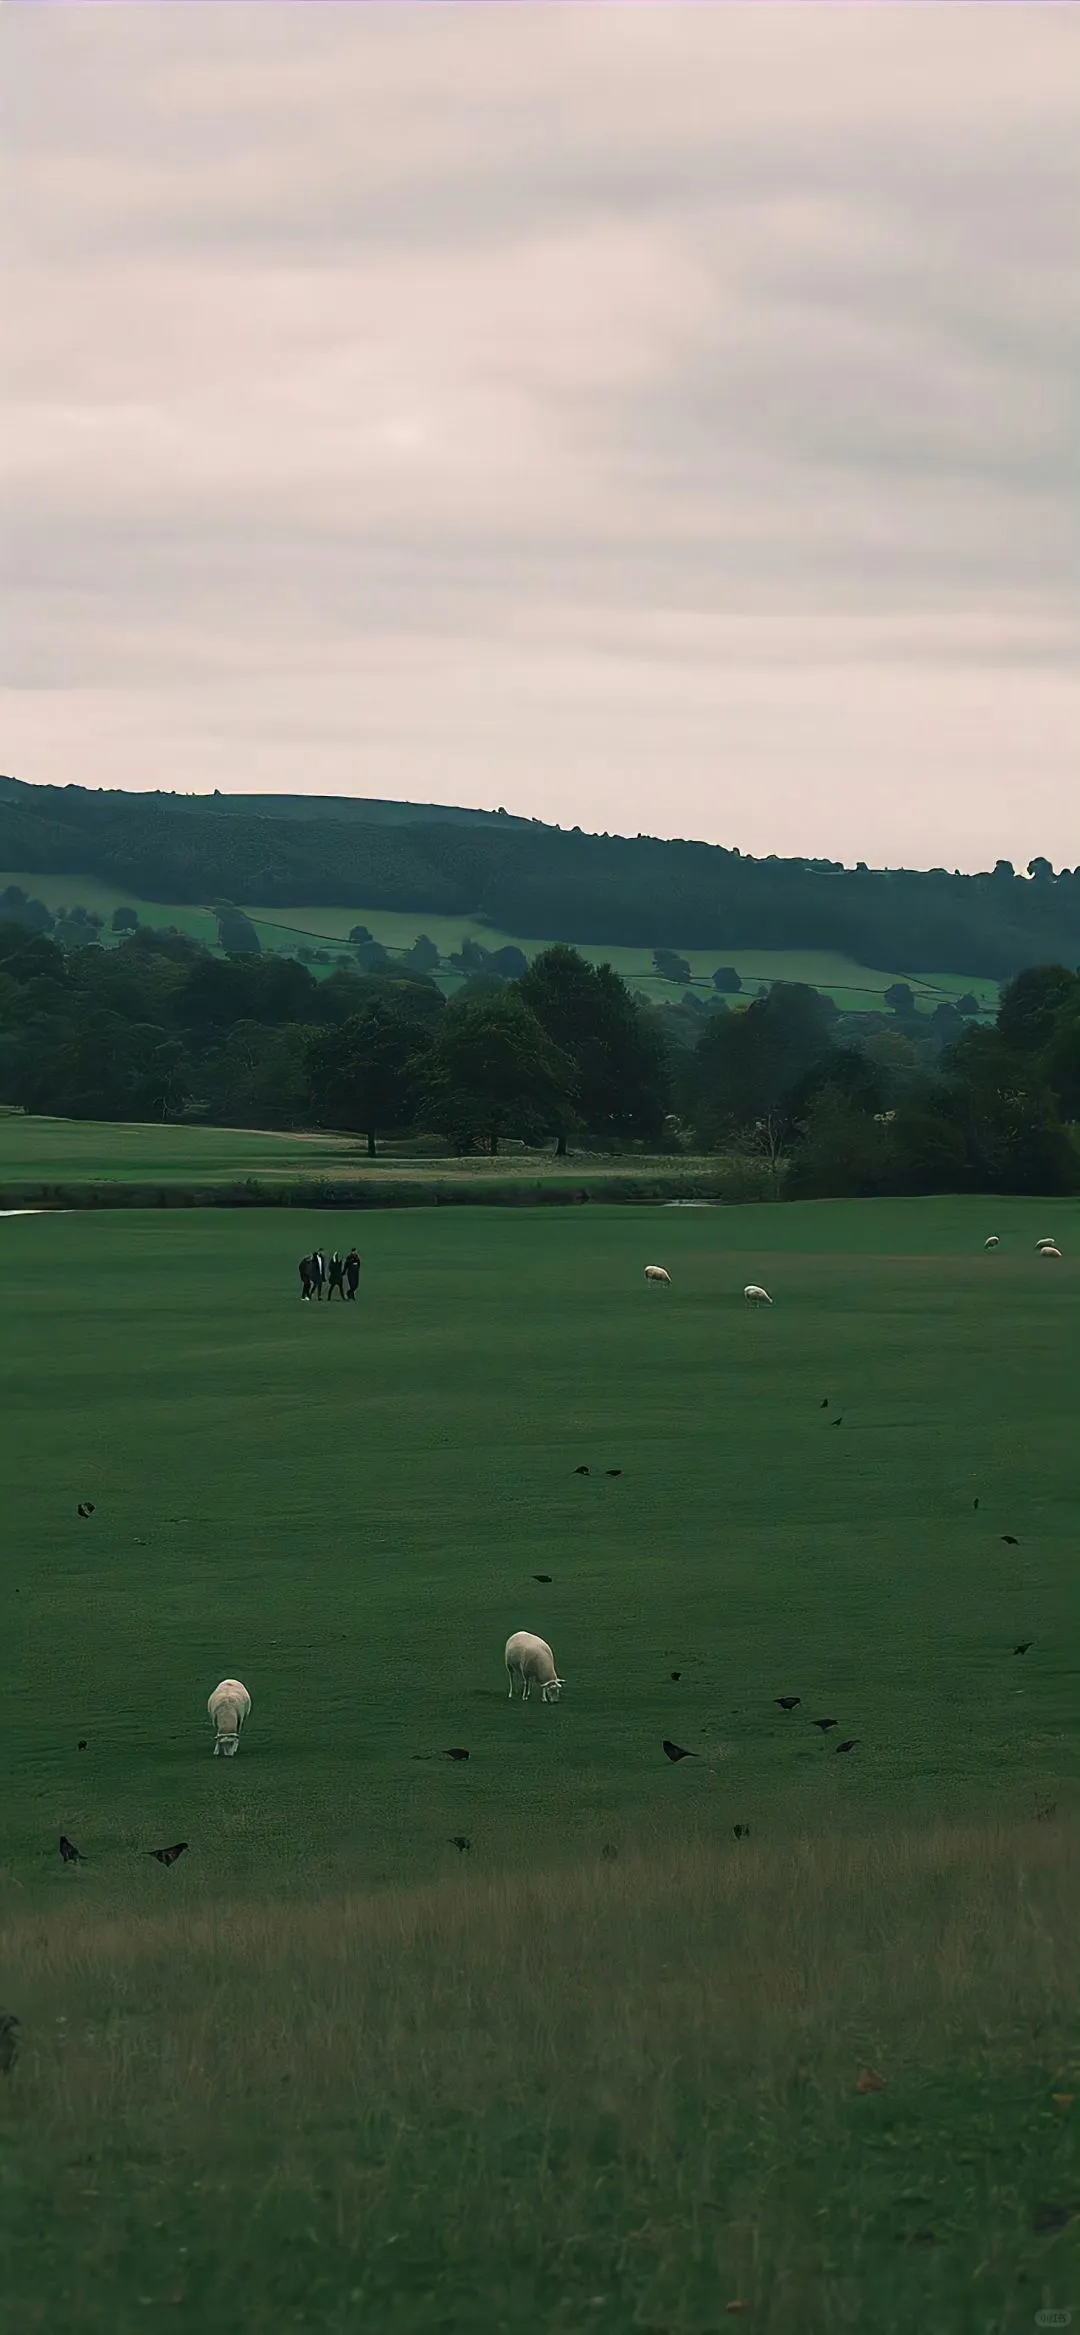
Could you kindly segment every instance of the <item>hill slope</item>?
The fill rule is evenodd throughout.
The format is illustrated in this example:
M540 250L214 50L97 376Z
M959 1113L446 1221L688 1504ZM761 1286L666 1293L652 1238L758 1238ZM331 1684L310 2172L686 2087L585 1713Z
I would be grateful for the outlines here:
M38 788L7 778L0 781L0 865L36 873L91 876L162 904L225 899L264 907L348 907L478 918L507 931L599 946L830 951L876 969L1005 978L1030 963L1080 958L1080 874L1055 874L1041 861L1033 879L1018 878L1007 862L986 875L845 868L838 862L754 858L704 843L582 834L493 814L461 815L385 803L328 804L289 797L271 816L245 798L108 793L80 788Z

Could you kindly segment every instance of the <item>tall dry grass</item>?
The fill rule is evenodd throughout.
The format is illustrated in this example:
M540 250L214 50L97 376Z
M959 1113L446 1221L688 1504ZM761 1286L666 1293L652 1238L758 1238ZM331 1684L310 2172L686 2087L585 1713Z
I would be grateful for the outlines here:
M84 1909L10 1911L0 1931L0 2006L22 2015L23 2053L0 2098L0 2326L119 2333L148 2319L257 2334L295 2325L419 2335L538 2329L709 2335L740 2302L751 2325L771 2331L1016 2335L1041 2307L1080 2307L1080 2269L1070 2271L1080 2187L1075 2151L1080 1950L1080 1830L1054 1823L765 1848L751 1841L480 1880L467 1863L439 1886L295 1907L243 1902L192 1915L128 1920ZM862 2067L885 2079L881 2091L859 2093Z

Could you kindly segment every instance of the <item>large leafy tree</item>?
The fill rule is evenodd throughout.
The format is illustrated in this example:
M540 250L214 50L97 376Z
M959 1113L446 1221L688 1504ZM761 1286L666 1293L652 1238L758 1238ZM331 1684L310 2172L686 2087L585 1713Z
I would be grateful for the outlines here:
M744 1012L711 1017L700 1037L688 1081L688 1114L702 1144L711 1149L771 1116L785 1117L797 1102L800 1085L829 1055L829 1031L836 1018L835 1008L808 985L779 983Z
M378 1132L410 1123L431 1041L426 1025L392 999L377 995L340 1025L322 1030L309 1041L306 1060L310 1108L315 1123L365 1132L369 1157L376 1157Z
M558 945L540 953L517 984L522 1000L574 1070L573 1120L599 1142L655 1139L660 1133L671 1102L671 1077L668 1054L659 1031L609 964L593 965L570 947ZM561 1153L572 1122L568 1101L567 1112L557 1127Z
M565 1125L574 1110L576 1089L574 1064L549 1036L516 987L507 987L485 994L461 997L448 1007L424 1067L422 1104L432 1123L463 1149L482 1138L495 1155L502 1135L539 1136Z

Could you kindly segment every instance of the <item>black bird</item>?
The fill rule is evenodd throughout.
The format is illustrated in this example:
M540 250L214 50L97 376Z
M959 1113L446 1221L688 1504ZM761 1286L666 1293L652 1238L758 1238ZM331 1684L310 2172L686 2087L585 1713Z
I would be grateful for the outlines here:
M847 1739L836 1747L836 1754L849 1753L856 1745L859 1739Z
M662 1747L667 1757L671 1762L676 1763L688 1757L697 1757L696 1753L691 1752L679 1746L670 1740L665 1738L662 1742Z
M90 1517L94 1512L94 1505L92 1502L80 1501L77 1507L77 1513L79 1517L85 1519Z
M830 1423L835 1427L840 1427L843 1423L843 1416L840 1415Z
M796 1696L781 1696L774 1699L778 1706L789 1712L799 1705L802 1697Z
M468 1837L464 1836L449 1836L448 1845L454 1845L462 1854L471 1848L471 1843Z
M749 1836L750 1827L748 1823L736 1823L733 1827L733 1834L736 1840Z
M170 1847L152 1850L149 1854L165 1866L170 1866L183 1853L187 1850L189 1844L181 1842Z
M0 2072L8 2076L13 2070L18 2053L18 2041L14 2031L21 2023L16 2014L0 2014Z
M588 1465L580 1465L574 1469L574 1473L580 1476L587 1476L590 1472Z
M1010 1534L1000 1536L1004 1544L1014 1546L1019 1545L1017 1537Z
M78 1746L79 1751L84 1751L87 1747L87 1739L79 1739Z
M1014 1655L1024 1655L1030 1648L1034 1641L1027 1641L1016 1644L1013 1649Z
M553 1577L545 1573L533 1575L533 1578L536 1582L546 1584L552 1584Z
M621 1468L610 1468L605 1471L606 1475L613 1478L620 1477L623 1472Z
M838 1721L833 1718L827 1717L810 1722L824 1734L838 1725Z
M470 1756L469 1750L460 1746L447 1750L444 1754L447 1758L456 1762L467 1761Z
M980 1498L976 1497L973 1503L974 1510L978 1510L979 1506L979 1499Z
M671 1681L676 1683L681 1680L681 1671L678 1670L670 1672L669 1676Z
M823 1398L820 1407L826 1410L829 1406L829 1398Z
M66 1864L84 1861L81 1854L72 1842L66 1836L60 1835L59 1848L62 1859Z

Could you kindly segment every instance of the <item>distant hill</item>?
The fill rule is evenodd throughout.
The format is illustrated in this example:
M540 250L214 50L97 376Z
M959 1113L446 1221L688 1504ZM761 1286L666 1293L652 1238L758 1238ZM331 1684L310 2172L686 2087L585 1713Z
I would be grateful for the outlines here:
M441 824L527 828L534 823L501 810L495 811L434 804L417 804L370 797L355 797L226 795L218 792L208 797L196 798L204 808L228 816L247 815L307 822L314 820L355 821L391 825Z
M983 875L845 867L832 861L754 857L700 842L585 834L494 813L370 800L145 794L34 786L4 777L0 781L0 868L98 878L163 906L225 899L240 905L368 908L478 919L504 931L553 940L646 949L827 951L887 971L1007 978L1027 964L1080 960L1080 871L1056 873L1041 859L1022 877L1005 861Z

